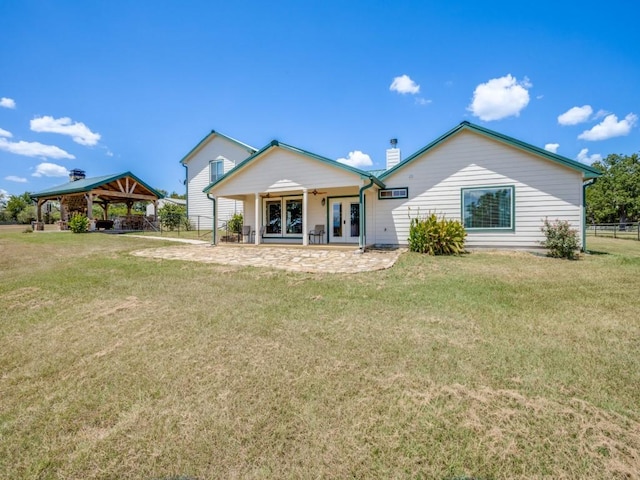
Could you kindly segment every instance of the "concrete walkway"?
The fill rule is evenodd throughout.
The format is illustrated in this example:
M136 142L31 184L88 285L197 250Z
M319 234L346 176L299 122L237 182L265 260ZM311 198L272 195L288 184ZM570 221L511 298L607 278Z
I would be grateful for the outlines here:
M261 267L280 269L299 272L322 273L356 273L390 268L396 261L403 250L399 249L391 250L368 250L364 254L360 254L355 247L298 247L263 245L257 246L248 245L234 246L223 245L213 246L203 243L177 246L154 248L131 252L133 256L162 259L191 261L229 265Z

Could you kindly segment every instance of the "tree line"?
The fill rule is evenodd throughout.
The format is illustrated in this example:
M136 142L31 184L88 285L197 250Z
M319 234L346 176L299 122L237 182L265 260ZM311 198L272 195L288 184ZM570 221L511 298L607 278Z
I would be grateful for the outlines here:
M635 153L631 155L610 154L602 160L594 162L592 166L601 172L602 176L586 189L587 220L591 223L618 223L623 224L640 221L640 156Z

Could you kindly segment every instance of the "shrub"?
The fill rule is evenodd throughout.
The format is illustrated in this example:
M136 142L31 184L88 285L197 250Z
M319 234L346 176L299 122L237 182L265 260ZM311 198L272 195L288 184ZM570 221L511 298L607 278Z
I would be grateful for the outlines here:
M172 231L180 227L184 220L183 220L186 216L186 209L184 206L166 202L165 205L158 210L158 216L163 227L171 231Z
M410 233L408 240L410 251L421 253L426 253L432 255L458 255L464 253L464 244L466 235L466 231L460 221L454 220L449 220L443 217L439 219L435 213L431 213L427 218L411 218Z
M547 239L540 244L549 250L548 256L556 258L562 258L573 259L577 258L577 253L579 249L578 231L571 228L568 221L557 220L551 222L545 217L544 223L541 229Z
M74 233L83 233L88 232L89 228L90 220L83 214L75 213L71 219L68 224L70 230Z
M235 233L241 233L243 224L243 216L241 213L237 213L232 216L232 217L227 223L227 227L230 232Z

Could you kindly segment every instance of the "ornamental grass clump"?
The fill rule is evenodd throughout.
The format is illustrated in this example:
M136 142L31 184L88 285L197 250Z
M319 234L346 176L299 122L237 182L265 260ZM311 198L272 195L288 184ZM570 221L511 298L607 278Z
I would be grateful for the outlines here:
M577 259L579 247L578 232L576 229L572 229L568 221L556 220L551 223L546 217L541 230L547 238L541 242L542 246L548 249L548 256L556 258Z
M425 218L411 218L410 233L408 240L410 251L432 255L458 255L464 253L464 245L466 236L466 232L460 221L454 220L449 220L444 217L438 218L434 212Z

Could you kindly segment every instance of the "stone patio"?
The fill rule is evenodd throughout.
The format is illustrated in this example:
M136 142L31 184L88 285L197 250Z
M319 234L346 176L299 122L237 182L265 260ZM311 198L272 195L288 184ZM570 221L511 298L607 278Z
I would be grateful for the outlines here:
M196 241L183 242L184 245L146 249L132 252L133 256L161 259L191 261L229 265L261 267L280 269L298 272L321 273L356 273L386 269L392 267L403 250L399 249L377 249L367 250L363 255L353 246L346 247L340 246L311 247L260 245L224 245L212 246L207 243ZM173 240L168 238L160 238L164 240Z

